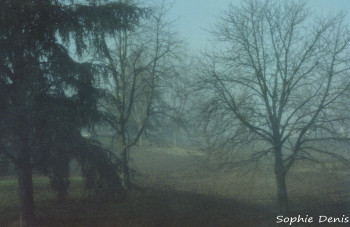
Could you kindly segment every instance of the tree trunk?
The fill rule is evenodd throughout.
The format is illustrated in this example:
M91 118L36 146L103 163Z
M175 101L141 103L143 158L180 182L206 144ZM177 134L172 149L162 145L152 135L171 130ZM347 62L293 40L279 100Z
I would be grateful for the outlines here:
M33 190L32 175L32 168L30 155L28 150L23 150L18 153L18 159L17 170L18 174L19 194L20 216L20 227L27 227L34 226L34 221L35 217L34 206Z
M278 174L276 175L277 193L277 198L279 207L279 211L281 215L288 215L289 211L288 204L287 191L285 178L285 174Z
M123 147L122 152L122 171L121 175L122 185L124 189L126 194L127 194L128 191L130 186L130 177L128 163L128 150L125 150Z
M275 149L275 172L277 191L277 198L279 207L279 211L281 215L288 215L289 211L288 202L287 192L286 181L286 172L283 163L281 149L277 149L276 151Z

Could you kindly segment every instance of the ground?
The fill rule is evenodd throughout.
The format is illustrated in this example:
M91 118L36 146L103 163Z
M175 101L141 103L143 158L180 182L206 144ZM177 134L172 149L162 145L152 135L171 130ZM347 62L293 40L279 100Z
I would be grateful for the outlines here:
M131 165L135 170L134 181L139 187L131 193L128 201L108 200L98 200L85 196L81 178L77 176L70 178L71 184L68 198L63 201L57 201L49 186L48 178L41 176L34 176L35 194L35 200L38 226L283 226L276 223L277 208L275 200L275 183L271 169L266 166L250 166L224 170L215 168L216 165L207 164L206 157L194 150L169 147L149 147L135 148L131 156L132 160ZM287 177L287 181L291 210L291 216L304 215L312 216L317 220L319 215L334 217L350 216L350 201L349 197L350 173L347 169L336 163L321 165L306 163L300 163L291 170ZM13 177L2 177L0 181L0 226L18 226L17 180ZM304 224L300 223L292 226L319 226L319 223ZM333 223L328 226L347 226L342 223Z

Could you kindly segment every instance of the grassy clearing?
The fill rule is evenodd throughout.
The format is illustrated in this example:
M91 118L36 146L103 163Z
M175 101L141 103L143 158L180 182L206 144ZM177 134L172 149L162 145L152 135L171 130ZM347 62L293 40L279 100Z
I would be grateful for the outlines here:
M13 177L5 177L0 179L0 226L8 226L10 222L15 222L18 216L18 208L19 204L18 199L18 186L17 179ZM56 213L58 207L56 205L57 202L55 194L51 189L49 179L48 177L40 176L33 176L34 198L36 207L36 211L39 217L42 214L46 215L50 215L50 213L53 209L53 206ZM70 196L68 197L71 199L77 199L82 198L83 193L82 180L80 177L70 177L70 183L71 181L69 192Z
M183 149L176 152L163 152L158 148L147 147L149 149L138 149L133 152L131 165L138 171L133 180L142 188L132 192L128 201L108 200L98 200L84 195L83 183L80 177L70 177L69 197L63 201L57 201L49 185L49 179L41 176L34 176L34 186L36 210L38 221L38 226L274 226L276 210L275 193L275 183L272 170L265 167L257 168L248 167L226 171L215 170L199 155L185 155ZM288 176L287 181L292 214L327 215L338 216L344 214L350 216L350 202L348 190L350 186L349 171L334 164L329 167L306 164L301 164L292 169ZM18 217L17 180L13 178L0 178L0 226L16 226Z
M205 226L210 225L226 226L227 223L251 222L265 216L258 209L250 207L232 200L210 196L205 196L193 193L180 192L164 190L146 189L146 188L132 192L128 201L105 200L103 201L84 197L81 190L82 182L80 178L75 178L71 179L71 184L70 195L65 201L56 201L55 196L49 188L49 182L47 178L35 176L34 180L35 196L37 219L37 226ZM0 208L0 226L16 226L18 213L17 206L17 182L13 179L2 179L0 190L1 197ZM241 214L245 212L250 212L255 209L259 215L251 218L243 217L238 220L234 218L236 214Z

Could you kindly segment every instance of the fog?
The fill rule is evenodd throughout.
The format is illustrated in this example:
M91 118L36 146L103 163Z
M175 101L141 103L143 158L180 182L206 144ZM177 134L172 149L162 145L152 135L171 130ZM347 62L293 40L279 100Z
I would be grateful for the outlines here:
M276 226L287 224L295 226L344 225L350 222L350 131L350 17L346 13L350 8L348 2L343 0L281 1L276 0L134 1L21 1L0 0L0 225L7 226Z

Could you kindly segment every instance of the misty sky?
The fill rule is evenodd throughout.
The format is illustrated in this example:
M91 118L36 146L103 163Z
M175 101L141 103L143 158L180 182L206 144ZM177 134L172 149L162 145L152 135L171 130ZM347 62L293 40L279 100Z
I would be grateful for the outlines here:
M243 2L240 0L176 0L170 12L170 18L174 19L178 18L175 26L181 37L185 39L187 42L189 49L196 51L209 46L207 41L211 39L211 37L205 29L209 30L214 27L217 20L217 16L228 7L229 4L239 5ZM347 20L350 25L350 0L307 0L308 5L316 14L330 15L343 10L348 13Z

